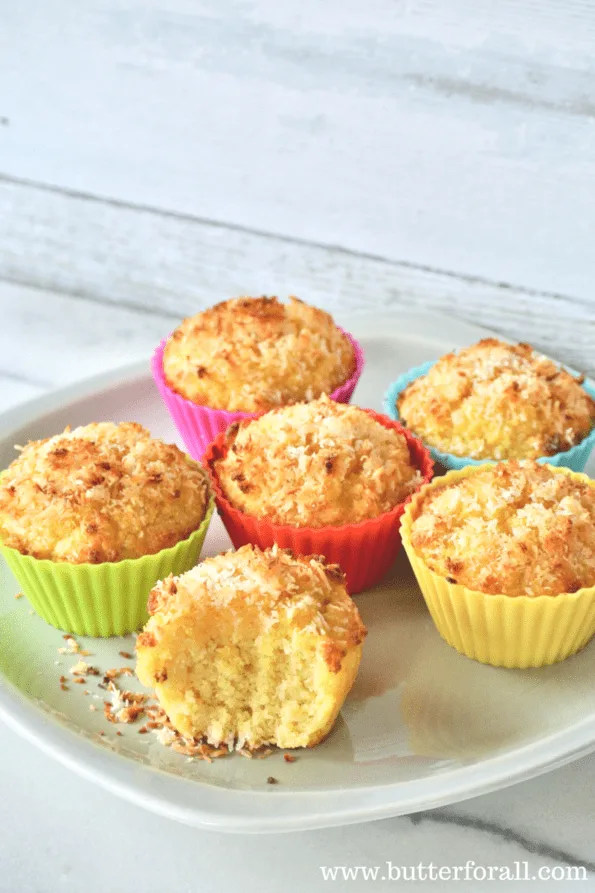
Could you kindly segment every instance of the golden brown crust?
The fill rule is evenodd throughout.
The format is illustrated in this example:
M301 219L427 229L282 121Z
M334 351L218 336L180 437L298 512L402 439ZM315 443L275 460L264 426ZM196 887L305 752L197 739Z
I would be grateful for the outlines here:
M274 546L263 551L256 546L249 545L205 560L179 578L171 576L157 583L149 596L148 611L155 620L148 623L136 642L146 646L158 644L160 629L185 613L225 610L235 624L252 625L255 629L279 620L287 620L291 627L301 631L307 630L323 637L330 648L346 651L350 646L363 642L366 632L354 602L347 593L343 575L336 572L336 565L327 566L319 556L295 556L289 551Z
M595 486L530 460L506 462L483 468L461 480L420 492L411 531L411 543L416 552L432 570L449 580L486 593L495 594L539 596L572 592L595 583Z
M549 359L537 353L527 344L508 345L494 338L487 338L462 351L445 355L422 377L412 382L398 397L397 407L403 423L430 446L461 457L501 459L536 458L568 450L586 437L595 425L595 402L572 376Z
M208 482L203 469L176 447L151 438L148 431L137 423L97 423L64 432L46 440L30 442L4 473L0 482L0 535L5 545L37 558L76 563L114 562L157 552L187 538L204 519L209 498Z
M174 391L197 404L230 411L259 412L273 407L315 398L324 393L330 393L350 377L355 369L355 357L351 343L337 328L330 315L293 297L285 305L274 298L253 298L243 297L221 303L184 321L171 336L164 351L163 366L166 382Z
M138 635L136 643L137 648L151 648L157 646L157 640L152 632L143 631Z
M257 546L246 547L208 559L180 577L171 577L155 585L149 601L150 619L137 641L137 673L142 683L154 687L159 702L178 731L185 736L239 749L274 744L283 747L311 746L327 734L356 676L366 629L340 575L330 572L317 557L297 557L275 546L262 552Z
M419 484L420 475L411 460L407 443L403 435L394 428L387 428L359 407L336 403L323 396L317 401L274 410L255 420L249 420L232 426L227 433L229 448L225 456L213 464L223 492L232 505L249 515L268 518L273 523L312 527L353 523L376 517L402 503Z

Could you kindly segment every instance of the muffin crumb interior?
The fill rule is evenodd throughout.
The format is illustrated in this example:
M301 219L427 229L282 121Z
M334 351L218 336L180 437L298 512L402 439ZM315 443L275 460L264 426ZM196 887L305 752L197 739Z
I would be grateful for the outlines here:
M240 749L276 745L280 747L314 746L329 731L357 672L365 630L354 602L347 594L342 576L316 558L297 558L276 547L263 552L256 547L249 546L208 559L179 578L171 577L156 585L149 600L150 619L137 641L137 675L143 684L154 688L158 700L173 725L185 738L204 739L210 746Z

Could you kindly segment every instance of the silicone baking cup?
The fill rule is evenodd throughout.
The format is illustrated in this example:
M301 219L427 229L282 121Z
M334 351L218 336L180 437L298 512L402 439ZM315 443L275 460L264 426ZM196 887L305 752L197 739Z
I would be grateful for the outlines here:
M263 413L232 412L221 409L216 409L196 404L178 394L167 385L163 369L163 355L168 338L164 339L155 350L151 362L151 369L153 377L170 415L191 457L201 461L208 446L218 434L225 431L234 422L257 417ZM364 367L364 351L353 336L343 330L339 329L349 340L354 350L356 364L354 374L331 393L330 398L339 403L349 403Z
M595 427L587 437L569 450L549 456L537 458L537 461L559 467L565 467L577 472L583 472L595 444ZM392 419L399 420L399 416L396 403L398 397L408 384L427 373L435 362L428 362L411 369L391 384L384 398L384 408L387 415ZM468 466L480 466L495 459L475 459L468 457L460 457L437 449L426 444L434 460L445 468L455 470L464 468ZM595 398L595 388L587 383L583 383L583 388L591 397Z
M186 539L169 548L134 559L127 559L117 562L72 564L31 557L0 543L0 549L19 584L34 610L49 624L66 632L87 636L102 637L125 635L140 628L148 620L147 603L148 595L157 581L171 574L178 575L192 568L198 560L214 508L214 501L211 495L205 517L199 527Z
M511 668L541 667L559 662L582 649L595 634L595 586L583 588L576 592L532 597L501 594L488 594L454 583L432 571L415 551L411 542L411 526L422 499L432 488L441 487L477 473L477 468L470 466L464 469L451 471L436 479L414 495L404 512L401 528L403 544L432 618L441 636L460 653L485 664ZM586 476L561 467L551 466L554 472L568 475L595 488L595 482Z
M224 431L209 446L205 456L205 464L209 472L219 513L235 548L251 543L264 549L277 543L280 547L290 549L295 555L323 555L329 563L339 565L345 574L348 591L353 594L369 588L379 581L390 568L401 546L400 530L401 516L409 499L375 518L352 524L315 528L276 524L264 519L248 515L231 505L223 493L214 465L215 461L226 455L227 447ZM364 410L386 428L393 428L401 432L406 439L412 461L420 471L423 479L421 485L432 479L433 463L429 453L421 442L399 424L371 410Z

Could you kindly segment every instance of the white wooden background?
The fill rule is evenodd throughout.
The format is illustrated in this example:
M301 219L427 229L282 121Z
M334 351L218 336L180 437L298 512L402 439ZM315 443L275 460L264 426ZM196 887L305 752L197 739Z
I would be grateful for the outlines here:
M143 0L5 0L0 3L0 397L4 405L107 366L143 356L179 317L237 293L294 293L337 312L378 313L407 304L439 309L530 341L579 368L595 372L595 4L590 0Z

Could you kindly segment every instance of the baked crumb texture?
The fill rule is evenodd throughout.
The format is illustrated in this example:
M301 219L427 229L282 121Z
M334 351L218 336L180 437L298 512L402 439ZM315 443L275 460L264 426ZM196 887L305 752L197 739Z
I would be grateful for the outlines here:
M348 337L338 329L330 315L293 297L285 304L272 297L241 297L221 303L184 321L168 339L163 354L163 371L167 385L176 393L196 404L222 410L258 413L276 406L314 399L324 393L331 393L354 374L356 362L354 349Z
M355 605L346 592L342 572L315 557L297 558L276 546L266 551L248 545L239 550L210 558L180 577L170 577L155 586L149 600L150 619L137 641L137 675L143 684L154 689L158 700L175 729L186 738L239 750L274 745L285 748L314 746L328 734L355 679L366 631Z
M220 514L235 547L254 542L263 549L276 543L300 555L319 554L345 571L349 593L356 593L377 583L391 566L400 547L399 525L404 505L414 490L432 478L433 464L426 448L398 423L372 411L335 403L324 397L317 401L273 411L252 422L244 422L214 440L205 456Z
M444 639L463 654L482 662L505 667L535 667L556 663L581 649L595 634L595 482L580 473L527 460L516 460L495 465L471 466L447 474L422 489L407 506L402 522L402 540L433 620Z
M159 743L189 758L211 762L217 758L230 755L228 747L215 748L203 741L184 737L174 728L166 714L157 702L153 693L139 692L121 687L118 683L121 677L134 677L136 673L128 666L111 668L103 671L80 660L68 670L75 680L61 674L58 683L62 691L69 692L71 688L65 683L72 681L82 686L93 685L105 693L103 697L85 687L81 695L103 702L103 718L110 725L122 724L136 727L132 730L141 735L152 733ZM265 747L254 750L245 747L238 752L249 759L263 759L274 752L273 748ZM68 651L72 654L87 654L72 637L66 637L72 646ZM106 738L104 730L97 734L112 748L114 743L112 736ZM87 704L89 712L97 712L97 705L92 702ZM285 762L294 762L297 758L285 753ZM124 657L135 657L127 652L119 652ZM118 729L115 737L123 737L123 733ZM93 677L100 677L102 681L97 682ZM59 649L61 654L66 649Z
M591 432L595 424L595 403L578 380L527 344L508 345L494 338L488 338L462 351L445 355L424 375L410 383L397 400L397 409L402 422L430 446L458 457L496 460L547 457L566 451L578 444Z
M205 515L209 498L208 480L202 468L176 447L151 438L148 431L136 423L96 423L63 432L48 439L30 442L2 475L0 483L0 536L4 545L35 558L75 564L114 562L156 553L186 539L199 527Z
M530 460L524 460L483 467L475 474L442 487L434 487L419 504L411 530L411 544L432 570L468 587L487 593L503 593L510 596L551 596L595 585L595 487Z

